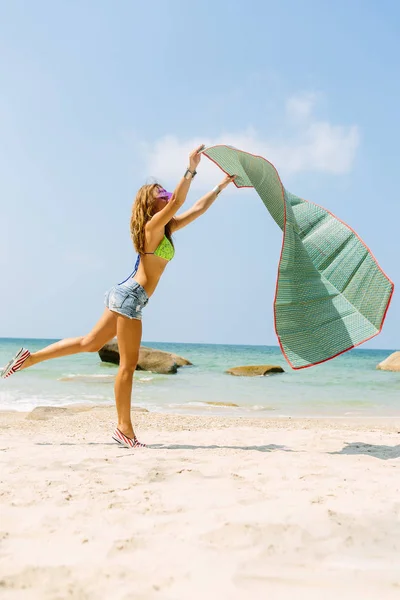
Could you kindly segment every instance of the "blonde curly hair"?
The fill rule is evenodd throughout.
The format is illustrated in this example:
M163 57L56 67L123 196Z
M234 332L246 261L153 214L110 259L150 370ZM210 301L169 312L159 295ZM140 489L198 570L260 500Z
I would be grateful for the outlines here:
M130 231L134 246L138 254L143 254L145 251L145 226L155 213L155 203L154 190L163 188L160 184L156 183L144 185L139 189L133 203L130 224ZM172 244L172 237L171 233L173 218L165 227L165 235Z

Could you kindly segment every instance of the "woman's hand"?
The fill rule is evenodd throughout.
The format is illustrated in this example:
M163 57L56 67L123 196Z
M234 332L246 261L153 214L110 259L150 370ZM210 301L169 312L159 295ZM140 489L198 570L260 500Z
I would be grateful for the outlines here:
M201 159L201 154L198 153L205 148L205 147L204 143L190 153L189 158L189 168L193 173L196 169L199 164Z
M225 189L231 182L233 182L236 176L237 175L226 175L226 176L219 185L218 187L219 187L221 191Z

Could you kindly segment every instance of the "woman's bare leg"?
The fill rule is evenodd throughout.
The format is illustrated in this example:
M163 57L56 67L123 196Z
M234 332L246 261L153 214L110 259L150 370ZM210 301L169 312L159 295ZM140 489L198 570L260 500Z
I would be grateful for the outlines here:
M116 335L118 315L106 308L102 316L89 334L75 338L66 338L50 345L37 352L33 353L22 365L21 370L43 361L64 356L85 352L95 352L99 350L111 339Z
M137 319L130 319L126 317L118 315L117 324L117 334L120 357L120 363L115 383L115 396L118 419L118 429L125 435L130 438L135 438L131 420L131 400L133 377L138 360L142 331L142 322Z

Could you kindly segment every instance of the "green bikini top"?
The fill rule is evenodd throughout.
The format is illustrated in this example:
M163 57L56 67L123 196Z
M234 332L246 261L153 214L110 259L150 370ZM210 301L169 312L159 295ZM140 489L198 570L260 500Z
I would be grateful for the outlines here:
M141 253L144 254L150 254L155 255L169 261L174 257L175 252L174 248L172 244L165 235L164 236L160 243L154 252ZM129 277L120 283L124 283L130 279L136 274L139 267L140 262L141 254L139 254L138 254L134 270Z
M169 261L174 257L175 251L173 245L165 234L160 243L154 252L148 252L142 253L147 255L150 254L157 256Z

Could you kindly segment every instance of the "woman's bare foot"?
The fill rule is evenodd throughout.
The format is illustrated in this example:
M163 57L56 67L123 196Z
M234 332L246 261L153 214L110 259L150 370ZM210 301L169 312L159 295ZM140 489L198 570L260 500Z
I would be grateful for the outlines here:
M35 364L32 355L29 355L26 359L22 364L19 370L22 370L27 368Z
M133 429L132 424L125 424L119 423L117 427L118 430L126 436L132 439L136 438L136 436Z

